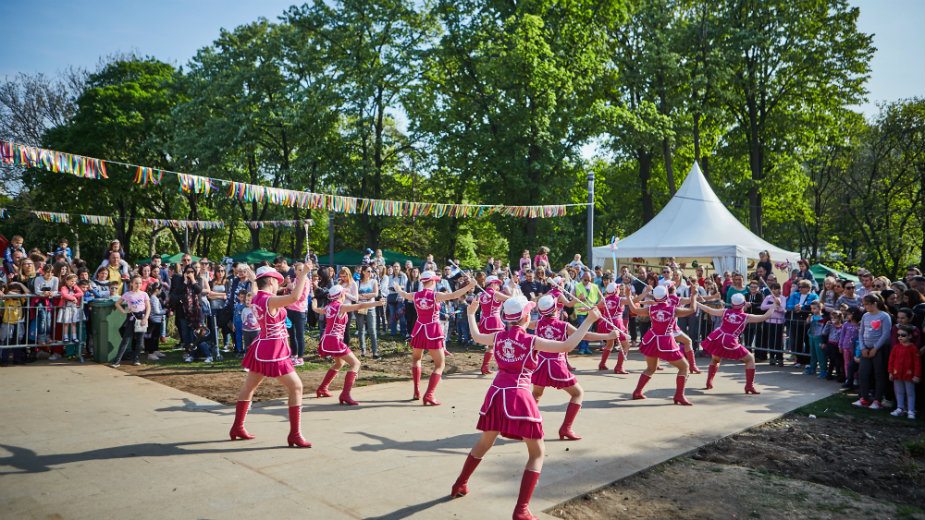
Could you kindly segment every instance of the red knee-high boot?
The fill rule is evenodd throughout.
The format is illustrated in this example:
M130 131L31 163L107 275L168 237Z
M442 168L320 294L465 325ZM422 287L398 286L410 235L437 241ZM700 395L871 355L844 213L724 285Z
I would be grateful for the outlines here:
M612 350L605 348L602 349L601 358L598 369L603 371L608 369L606 365L607 360L608 360Z
M685 357L690 367L690 372L694 374L700 374L701 372L698 366L697 366L693 350L688 350L690 351L685 351Z
M484 353L483 357L483 361L481 369L481 373L484 375L488 375L492 373L490 369L489 363L492 357L492 350L490 349Z
M350 394L353 385L357 377L358 373L353 371L348 371L345 377L345 382L341 393L339 397L339 403L343 405L360 405L357 401L353 400Z
M478 466L482 459L473 457L470 452L468 455L461 472L451 490L451 498L458 498L468 494L468 480Z
M746 377L745 394L760 394L754 386L754 381L756 370L755 368L746 368Z
M713 389L713 381L716 374L718 370L718 364L712 363L708 367L708 376L706 384L705 389Z
M435 373L431 373L427 389L423 397L423 404L426 405L438 406L442 404L439 401L435 400L434 395L435 390L441 378L441 374L433 372Z
M628 374L629 372L624 369L624 364L626 356L622 349L618 349L617 356L617 363L614 369L614 374Z
M231 440L235 440L239 439L249 440L254 438L254 436L248 433L244 427L245 420L251 401L237 401L235 419L229 434Z
M319 398L327 397L331 397L332 395L329 391L329 386L332 381L337 377L338 371L334 369L329 369L326 373L323 379L321 384L316 391L316 397Z
M301 405L297 406L292 406L288 407L290 424L290 432L287 440L289 447L310 448L312 445L302 437L301 432L300 420L301 418Z
M637 386L632 395L632 399L636 400L641 399L646 399L645 395L642 393L644 388L651 378L652 377L644 373L641 374L637 384Z
M412 375L413 383L414 387L413 400L417 400L420 399L420 395L419 388L421 377L421 366L412 365Z
M676 378L676 392L674 396L674 403L689 406L693 404L685 398L684 392L687 376L683 375L678 375Z
M536 486L540 477L540 472L525 470L523 474L519 495L513 514L513 520L538 520L529 510L529 503Z
M575 419L581 408L581 404L573 403L569 402L564 420L559 430L559 434L560 440L581 440L582 437L574 433L571 428Z

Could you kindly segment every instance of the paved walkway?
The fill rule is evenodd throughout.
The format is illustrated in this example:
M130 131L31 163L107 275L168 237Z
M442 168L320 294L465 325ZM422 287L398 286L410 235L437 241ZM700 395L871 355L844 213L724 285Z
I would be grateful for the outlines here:
M6 518L252 518L256 511L263 517L340 519L345 518L510 518L527 452L520 443L500 440L475 473L467 498L449 501L446 497L470 447L479 436L474 424L489 379L471 374L456 374L444 380L437 392L444 406L426 408L408 401L410 383L391 383L356 389L353 396L364 404L359 407L340 407L334 399L306 399L302 431L316 447L305 450L283 448L288 426L285 403L278 400L256 408L248 417L248 429L257 440L229 442L226 437L235 409L97 364L13 367L0 370L0 501ZM576 443L553 440L568 401L566 393L548 389L541 405L548 435L546 464L531 507L536 515L562 501L604 485L728 435L772 419L833 392L837 386L785 369L759 367L758 384L764 393L757 396L742 395L743 368L733 364L723 367L709 396L701 391L706 374L692 376L689 395L695 407L672 406L674 370L659 371L647 388L647 401L628 401L642 367L637 353L628 366L635 374L624 376L596 372L596 359L578 358L579 378L586 391L585 405L574 427L585 439Z

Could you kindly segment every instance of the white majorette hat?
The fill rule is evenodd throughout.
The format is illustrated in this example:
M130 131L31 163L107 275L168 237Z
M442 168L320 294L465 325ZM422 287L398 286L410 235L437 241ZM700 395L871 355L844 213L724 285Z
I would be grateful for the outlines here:
M500 285L503 283L498 277L494 275L491 275L486 278L484 283L486 287L494 283L496 283Z
M433 271L429 270L425 270L421 275L420 280L421 282L434 281L440 281L440 277Z
M654 298L657 302L661 302L667 300L668 294L668 288L664 285L659 285L653 289L652 294Z
M275 279L280 282L283 282L284 280L283 276L274 268L269 266L263 266L258 268L255 274L257 279L265 277L270 277Z
M606 289L606 293L616 293L618 287L616 283L612 282L611 282L607 285Z
M552 283L557 286L561 285L562 283L562 279L560 276L556 276L552 279Z
M537 308L540 314L544 316L548 316L554 313L556 308L556 301L551 295L545 295L539 299L537 304Z
M530 311L535 307L535 302L528 301L524 296L514 296L505 301L502 308L502 320L509 322L519 322L525 315L529 315Z
M740 293L736 293L731 296L730 300L733 307L739 307L743 306L746 302L745 296Z
M343 287L341 285L337 284L335 285L334 285L327 291L330 298L335 298L339 296L343 291Z

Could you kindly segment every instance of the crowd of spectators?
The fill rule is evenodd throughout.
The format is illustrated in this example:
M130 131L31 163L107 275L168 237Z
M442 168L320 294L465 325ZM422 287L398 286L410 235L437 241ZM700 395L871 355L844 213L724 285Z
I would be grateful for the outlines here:
M707 274L703 266L678 266L671 258L655 269L639 265L622 267L618 275L599 266L587 267L578 253L566 264L554 269L545 246L534 255L525 249L515 265L490 257L482 268L462 270L454 260L440 266L430 254L422 264L385 262L381 250L369 250L360 266L320 266L310 257L311 281L299 301L286 310L294 363L303 364L306 337L317 337L324 328L324 315L310 311L327 304L327 290L335 284L342 285L350 301L386 300L387 306L354 313L344 337L348 344L355 334L361 356L381 357L380 337L405 341L416 318L413 304L400 298L396 289L411 293L421 289L420 274L427 269L443 274L436 290L449 293L473 278L480 285L492 274L503 280L502 291L536 301L556 285L583 303L563 309L563 317L578 326L587 317L587 307L601 304L608 283L626 284L634 298L644 301L654 286L671 281L682 298L695 290L704 306L727 307L733 294L744 294L751 313L762 313L772 308L779 308L767 322L747 326L741 341L761 360L780 367L789 361L809 375L840 382L846 391L858 391L856 405L876 409L895 406L904 414L914 413L909 390L921 391L922 326L925 315L925 279L917 267L910 266L902 280L892 281L864 270L857 271L859 282L829 276L818 284L807 261L801 260L784 281L778 280L770 259L765 253L748 273L728 272ZM5 250L0 281L4 297L0 343L21 347L2 350L2 363L30 361L45 350L53 361L74 350L70 345L90 345L86 338L89 303L97 299L118 299L117 309L126 315L117 364L131 347L132 362L157 361L169 334L175 334L186 361L211 363L226 355L242 356L259 329L249 308L257 266L227 261L217 264L185 254L177 264L165 265L157 254L147 264L131 266L119 241L114 239L94 263L75 258L64 239L51 254L25 249L22 237L14 235ZM478 293L468 293L461 298L441 303L440 320L448 340L463 346L473 345L464 309ZM678 321L697 351L701 340L718 325L718 319L701 312ZM624 316L633 343L637 343L648 328L648 319L628 313ZM280 290L286 293L294 281L293 270L284 256L268 262L287 279ZM592 346L583 341L576 353L592 354Z

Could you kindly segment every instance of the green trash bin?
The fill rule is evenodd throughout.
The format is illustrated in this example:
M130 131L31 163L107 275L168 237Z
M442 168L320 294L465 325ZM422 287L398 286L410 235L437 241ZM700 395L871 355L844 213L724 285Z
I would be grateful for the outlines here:
M114 300L108 299L90 301L91 311L91 324L94 359L100 363L110 363L115 360L121 340L120 329L125 319L124 315L116 309Z

